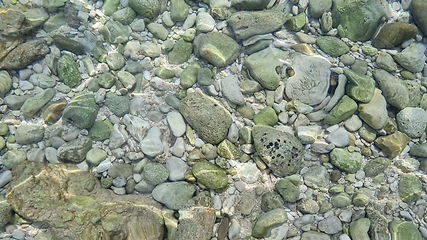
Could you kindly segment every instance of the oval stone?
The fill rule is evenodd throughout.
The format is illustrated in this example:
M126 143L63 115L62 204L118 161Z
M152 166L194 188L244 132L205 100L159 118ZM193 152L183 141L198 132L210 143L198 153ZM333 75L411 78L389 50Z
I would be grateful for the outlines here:
M208 188L216 190L218 189L219 190L224 188L227 187L228 183L228 179L226 174L225 171L218 167L218 166L207 161L201 161L203 162L199 162L194 165L192 170L193 174L199 182Z

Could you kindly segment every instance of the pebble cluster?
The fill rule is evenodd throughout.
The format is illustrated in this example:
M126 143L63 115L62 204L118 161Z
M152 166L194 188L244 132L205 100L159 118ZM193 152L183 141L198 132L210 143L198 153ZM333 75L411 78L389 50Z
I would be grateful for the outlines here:
M89 233L77 231L79 211L90 215L103 204L116 204L125 210L90 220L94 228L116 239L136 239L144 228L155 230L147 239L235 240L239 239L298 240L362 240L371 239L414 240L427 239L427 133L427 67L426 63L427 25L427 3L422 0L381 1L299 0L187 0L87 0L75 1L53 0L10 0L1 2L0 19L0 35L5 42L0 49L0 239L74 239L89 239ZM23 165L33 170L48 189L56 189L58 182L69 185L55 209L44 208L44 186L38 185L42 194L25 187L18 173L25 172ZM147 217L147 226L126 225L145 204L150 205L155 217ZM88 179L95 176L98 182L90 186L69 183L72 171ZM39 194L40 205L21 205L25 190L29 193L27 204ZM58 175L38 176L46 169L57 169ZM141 202L141 206L130 207L121 201ZM61 224L45 215L62 216ZM136 231L124 233L125 226ZM69 231L61 231L62 223Z

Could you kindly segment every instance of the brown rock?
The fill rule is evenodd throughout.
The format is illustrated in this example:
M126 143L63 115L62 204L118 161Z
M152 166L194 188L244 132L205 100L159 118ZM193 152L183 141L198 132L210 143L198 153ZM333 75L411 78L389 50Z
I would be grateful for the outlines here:
M36 162L26 161L12 169L12 179L7 190L7 201L18 214L24 218L33 221L46 223L54 239L70 240L75 239L119 239L162 240L165 230L161 213L161 206L153 200L142 195L116 195L111 190L103 189L95 176L79 169L74 164L45 164Z
M11 51L7 55L0 63L0 69L14 70L18 70L24 68L35 61L42 59L42 58L51 51L45 41L41 39L35 39L37 40L32 40L25 43L21 44Z

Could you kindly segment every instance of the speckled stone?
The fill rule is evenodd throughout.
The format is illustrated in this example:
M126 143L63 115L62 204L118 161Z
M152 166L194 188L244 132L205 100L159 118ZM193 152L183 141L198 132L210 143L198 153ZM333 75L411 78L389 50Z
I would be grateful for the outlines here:
M362 155L358 152L350 152L346 149L340 148L336 148L331 151L330 156L330 161L332 164L340 169L349 173L355 173L360 169L363 159L362 160Z
M302 144L296 137L286 132L283 132L267 126L257 125L253 129L253 135L255 147L257 152L262 159L270 168L273 172L275 174L282 177L296 173L301 166L302 160Z

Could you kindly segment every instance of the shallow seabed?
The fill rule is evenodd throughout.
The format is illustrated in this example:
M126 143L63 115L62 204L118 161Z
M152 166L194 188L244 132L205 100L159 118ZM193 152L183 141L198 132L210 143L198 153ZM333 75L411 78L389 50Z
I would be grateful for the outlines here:
M10 0L0 2L0 239L146 239L235 240L239 239L338 240L387 239L398 240L427 239L427 142L427 64L427 0L384 1L374 0L104 0Z

